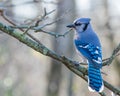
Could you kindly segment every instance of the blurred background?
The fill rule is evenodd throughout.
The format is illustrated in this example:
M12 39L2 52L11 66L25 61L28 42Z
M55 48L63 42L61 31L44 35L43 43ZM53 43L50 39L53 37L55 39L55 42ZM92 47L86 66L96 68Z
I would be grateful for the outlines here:
M87 82L66 68L63 64L41 54L28 47L12 37L5 34L1 32L0 35L0 96L99 96L99 94L89 92L87 86ZM44 15L44 8L46 8L46 11L49 12L55 9L55 12L51 13L46 20L40 23L43 24L47 22L51 22L59 18L62 18L57 22L44 28L45 30L62 34L67 31L66 25L71 23L77 18L83 17L87 17L91 18L91 23L94 29L97 33L102 43L103 54L103 58L107 58L111 55L113 50L120 42L120 5L120 0L0 0L0 9L4 9L4 16L14 23L18 25L25 24L26 19L28 21L34 19L38 16ZM58 53L58 54L67 56L67 57L77 61L81 61L80 57L75 51L73 42L73 38L74 32L70 32L69 34L63 37L56 38L50 35L43 33L35 33L32 31L28 32L33 35L41 41L44 45ZM110 66L106 66L102 68L102 72L106 73L107 75L103 74L103 78L111 84L120 89L120 57L119 55ZM109 96L112 96L111 91L105 88L104 92ZM0 21L6 24L10 24L1 16Z

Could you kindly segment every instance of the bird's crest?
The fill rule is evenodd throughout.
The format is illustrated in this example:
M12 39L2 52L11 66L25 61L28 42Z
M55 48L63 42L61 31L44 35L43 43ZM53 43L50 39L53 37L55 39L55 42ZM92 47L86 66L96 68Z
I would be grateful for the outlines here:
M86 23L87 25L89 23L91 19L89 18L78 18L80 19L76 19L74 22L74 24L77 24L75 25L80 24Z

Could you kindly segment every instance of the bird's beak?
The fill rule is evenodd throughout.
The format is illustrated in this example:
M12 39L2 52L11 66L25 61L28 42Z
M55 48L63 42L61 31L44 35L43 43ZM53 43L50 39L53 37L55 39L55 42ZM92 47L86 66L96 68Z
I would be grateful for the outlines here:
M75 25L74 24L70 24L65 27L71 28L75 28Z

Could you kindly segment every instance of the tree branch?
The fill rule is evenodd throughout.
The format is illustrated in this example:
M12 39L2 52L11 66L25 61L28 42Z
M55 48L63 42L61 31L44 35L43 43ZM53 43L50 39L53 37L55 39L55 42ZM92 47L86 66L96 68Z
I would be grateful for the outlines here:
M103 60L103 66L110 65L115 58L120 55L120 53L118 53L120 50L120 42L117 47L113 50L112 55L108 58Z
M36 42L34 39L30 38L27 34L23 35L23 33L18 32L14 30L15 29L10 27L10 26L3 25L5 24L0 23L0 30L3 31L3 32L8 34L17 39L21 42L30 47L38 52L39 52L44 55L47 56L51 57L52 58L61 62L66 66L72 71L76 74L82 78L86 81L87 81L87 69L84 67L75 62L68 58L64 56L61 56L52 51L46 47L40 42ZM120 95L120 90L114 87L110 84L108 82L104 81L105 87L106 87L110 90L114 92L115 94ZM116 47L118 48L116 49L115 50L112 55L116 54L120 49L120 47ZM105 96L105 94L103 92L98 94L102 95L100 96ZM120 46L120 44L118 45Z

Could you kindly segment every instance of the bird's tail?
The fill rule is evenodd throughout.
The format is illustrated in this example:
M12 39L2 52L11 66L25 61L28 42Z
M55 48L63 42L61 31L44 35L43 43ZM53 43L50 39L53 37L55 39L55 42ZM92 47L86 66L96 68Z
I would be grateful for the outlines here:
M93 64L89 64L88 73L88 82L89 86L88 87L90 91L95 92L93 91L102 92L104 88L104 86L101 74L100 69L101 68L96 68Z

